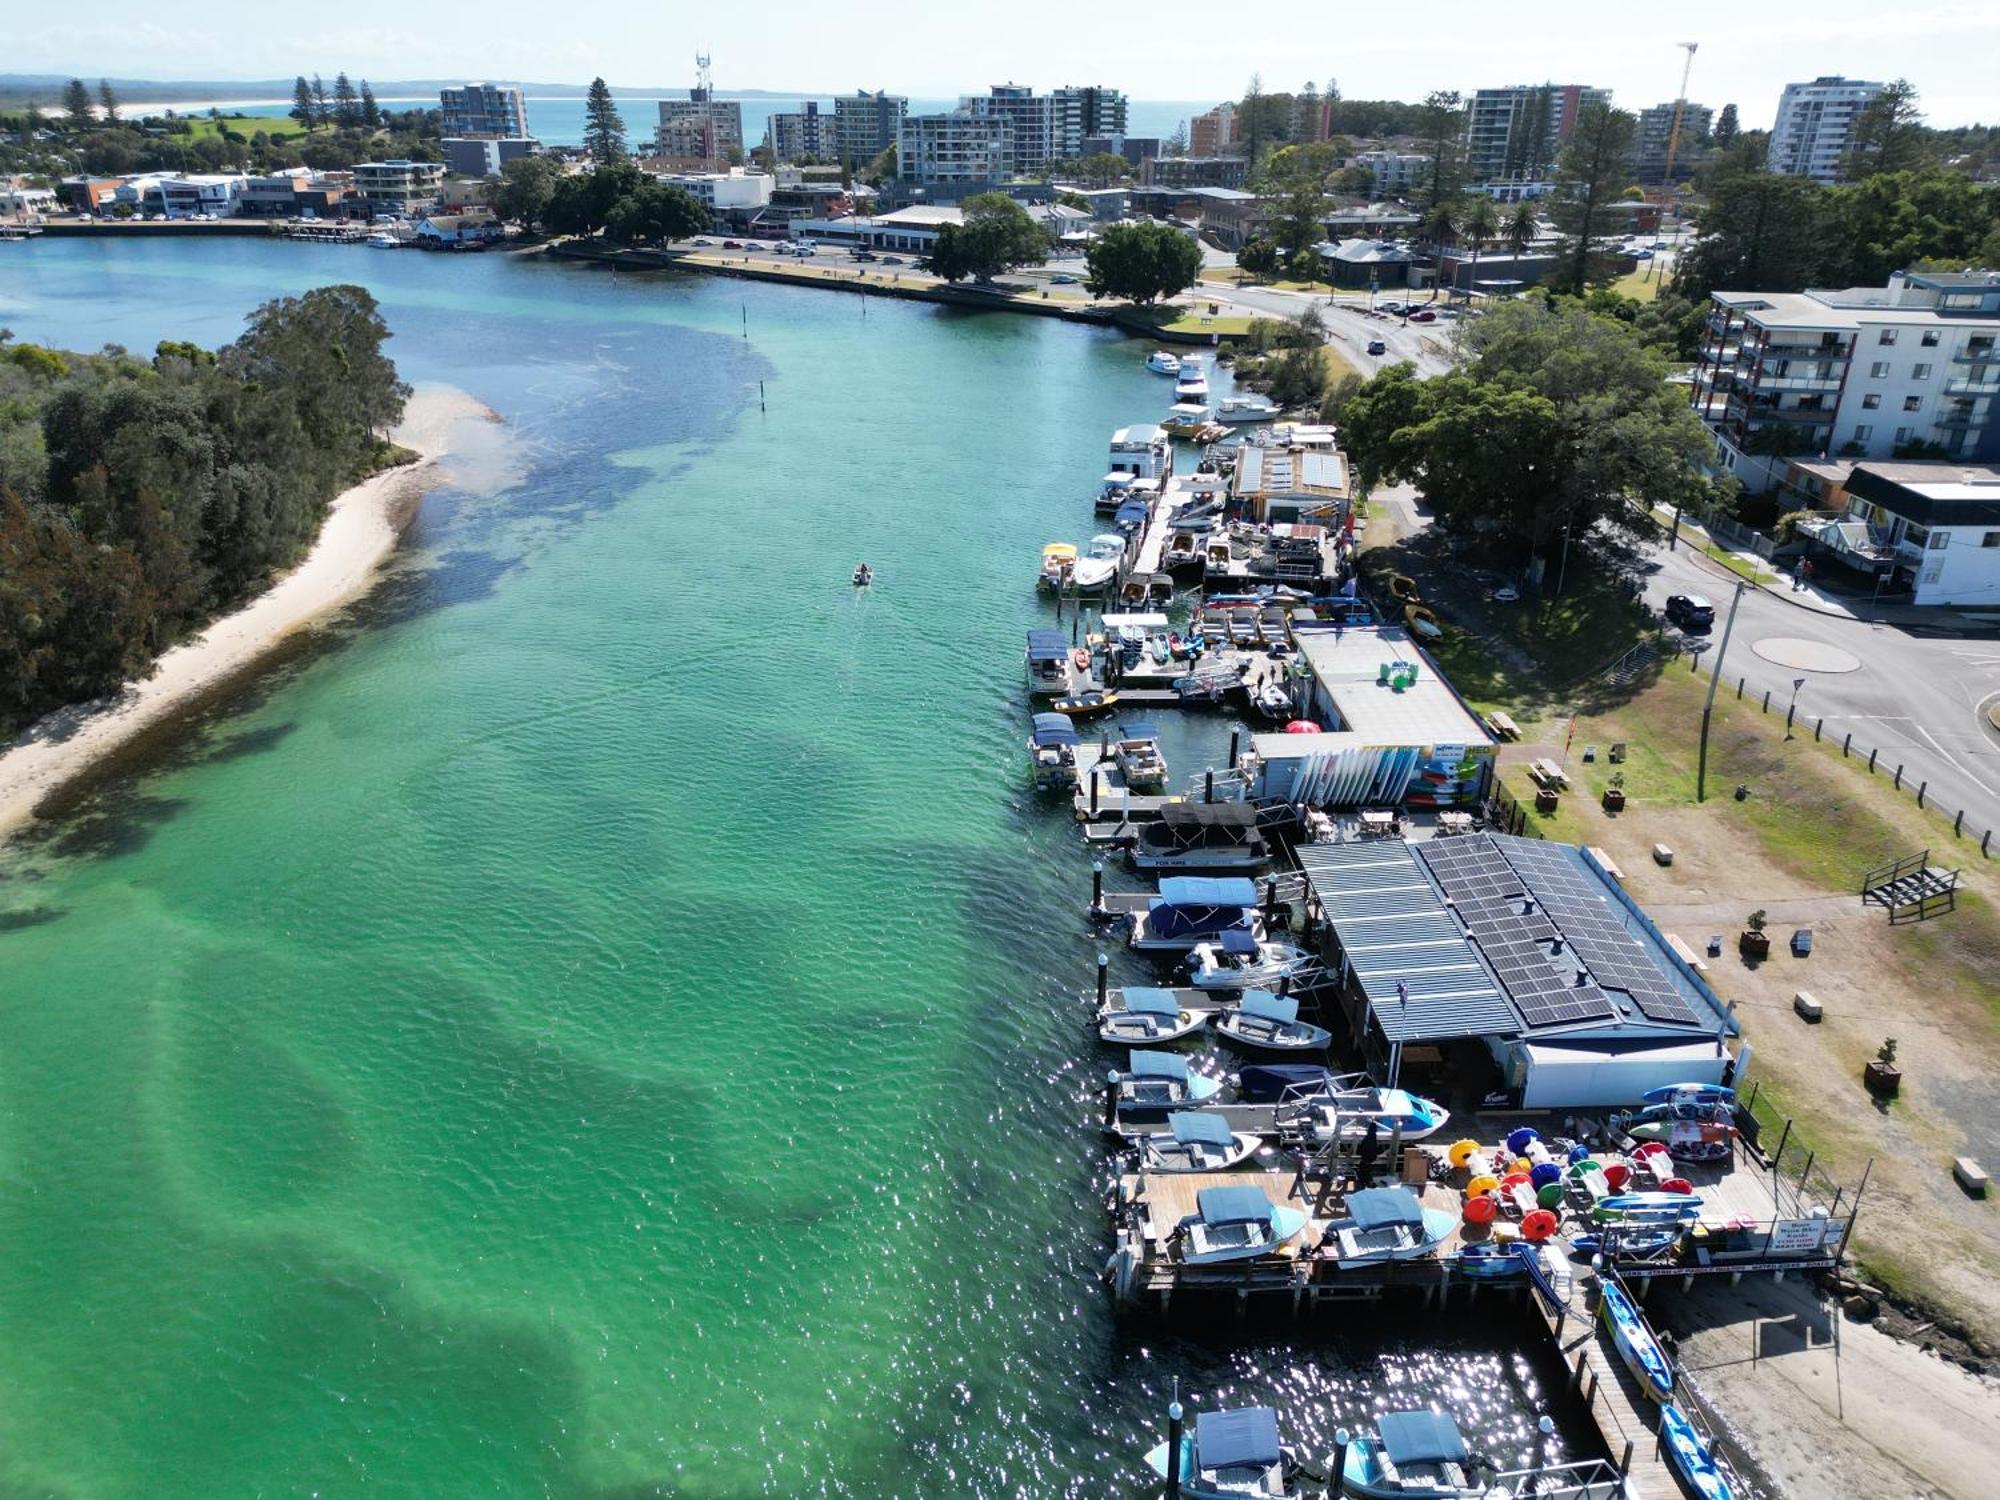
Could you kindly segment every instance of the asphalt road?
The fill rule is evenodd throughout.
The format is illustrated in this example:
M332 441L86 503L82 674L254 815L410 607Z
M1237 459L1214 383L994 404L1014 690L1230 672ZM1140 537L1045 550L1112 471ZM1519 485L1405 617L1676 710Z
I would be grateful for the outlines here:
M1852 732L1855 748L1879 750L1878 766L1886 775L1902 764L1906 782L1929 783L1928 797L1950 812L1965 811L1967 829L1995 829L2000 841L2000 735L1985 720L1985 710L2000 700L2000 635L1968 635L1944 625L1884 624L1826 615L1755 588L1745 588L1723 667L1723 692L1743 678L1746 698L1771 691L1773 708L1792 702L1793 682L1803 679L1797 691L1798 721L1806 732L1823 716L1826 736L1837 740ZM1706 675L1720 645L1734 580L1716 565L1703 565L1685 544L1671 552L1661 547L1652 558L1659 565L1645 587L1646 602L1659 610L1672 592L1698 592L1715 603L1717 616L1701 666ZM1853 671L1817 670L1770 660L1769 655L1806 660L1822 655L1772 643L1798 640L1859 660ZM1912 848L1931 838L1912 820Z
M1449 343L1453 324L1445 320L1429 324L1407 323L1400 317L1368 314L1357 305L1322 295L1262 287L1204 288L1213 299L1250 315L1284 318L1296 317L1309 306L1319 306L1329 328L1329 340L1356 369L1366 374L1385 364L1408 360L1425 376L1440 374L1449 368ZM1367 344L1378 339L1388 347L1383 355L1368 355Z

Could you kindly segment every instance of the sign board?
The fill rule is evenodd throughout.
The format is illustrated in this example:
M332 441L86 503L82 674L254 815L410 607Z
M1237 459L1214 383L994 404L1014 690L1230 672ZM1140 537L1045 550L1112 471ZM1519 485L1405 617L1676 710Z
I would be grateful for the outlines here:
M1811 1253L1819 1249L1828 1236L1829 1229L1836 1231L1834 1238L1838 1237L1839 1222L1823 1217L1774 1221L1770 1229L1769 1253L1794 1255Z
M1456 764L1466 759L1466 746L1462 744L1438 744L1433 747L1432 755L1435 760Z

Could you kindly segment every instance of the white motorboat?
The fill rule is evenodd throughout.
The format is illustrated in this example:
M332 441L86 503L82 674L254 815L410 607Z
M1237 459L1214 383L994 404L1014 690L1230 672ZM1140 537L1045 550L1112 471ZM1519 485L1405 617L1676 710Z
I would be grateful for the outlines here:
M1107 1043L1137 1046L1154 1046L1187 1036L1205 1026L1209 1012L1183 1009L1173 991L1164 988L1129 986L1110 995L1097 1017L1099 1038Z
M1324 1050L1333 1038L1326 1028L1298 1020L1298 1003L1295 997L1281 996L1264 990L1252 989L1243 992L1236 1007L1224 1013L1215 1024L1217 1033L1240 1045L1273 1051L1296 1052Z
M1311 952L1295 945L1273 941L1257 941L1241 931L1224 932L1215 941L1204 941L1192 946L1189 961L1192 985L1203 990L1253 989L1271 985L1298 974L1314 961Z
M1354 1140L1364 1139L1372 1125L1378 1138L1385 1140L1398 1133L1404 1142L1420 1141L1441 1132L1449 1122L1450 1114L1441 1104L1399 1089L1374 1086L1358 1074L1330 1081L1327 1087L1306 1100L1305 1132L1316 1145L1326 1145L1335 1139Z
M1137 1137L1142 1171L1165 1173L1221 1172L1234 1168L1251 1158L1261 1147L1261 1138L1254 1134L1233 1132L1226 1117L1201 1111L1180 1111L1168 1115L1168 1130Z
M1264 396L1252 394L1232 396L1223 399L1216 411L1216 419L1229 425L1244 425L1275 421L1283 410Z
M1296 717L1294 706L1281 681L1267 678L1249 689L1250 706L1261 716L1272 721L1288 721Z
M1306 1226L1306 1216L1302 1211L1273 1203L1263 1187L1245 1186L1202 1188L1196 1194L1197 1212L1181 1219L1173 1234L1174 1253L1183 1264L1212 1264L1254 1259L1278 1252L1299 1236Z
M1428 1410L1383 1413L1377 1420L1377 1435L1355 1435L1344 1454L1341 1493L1378 1500L1396 1500L1400 1497L1424 1497L1428 1500L1475 1500L1488 1492L1467 1472L1470 1460L1464 1440L1450 1415Z
M1171 352L1164 350L1154 350L1147 359L1147 369L1155 373L1169 375L1178 375L1182 366L1181 360Z
M1295 1500L1300 1493L1289 1477L1297 1464L1296 1455L1281 1445L1275 1413L1267 1407L1197 1413L1193 1432L1181 1436L1178 1455L1171 1454L1167 1444L1159 1444L1146 1455L1149 1467L1163 1479L1175 1473L1183 1500Z
M372 248L401 248L405 242L393 234L386 231L377 231L369 236L365 244Z
M1182 362L1176 377L1175 394L1176 402L1206 403L1210 388L1206 373L1199 361L1191 358Z
M1347 1195L1344 1204L1346 1217L1329 1224L1325 1235L1337 1246L1339 1268L1420 1258L1436 1250L1458 1226L1457 1215L1423 1207L1415 1191L1399 1186L1361 1190Z
M1084 556L1075 560L1070 570L1069 591L1077 594L1101 592L1115 581L1125 553L1125 537L1106 533L1093 536Z

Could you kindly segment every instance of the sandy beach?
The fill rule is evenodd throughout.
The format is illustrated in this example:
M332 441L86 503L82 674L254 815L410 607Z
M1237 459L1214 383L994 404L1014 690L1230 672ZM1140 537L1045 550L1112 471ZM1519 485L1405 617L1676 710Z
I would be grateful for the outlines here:
M129 684L118 697L61 710L37 722L0 752L0 841L31 820L38 803L105 755L257 661L287 637L368 591L423 494L441 481L443 461L452 454L455 430L465 421L498 421L488 408L456 388L424 385L414 391L394 439L419 454L418 461L376 475L338 496L308 557L258 598L161 656L149 678Z

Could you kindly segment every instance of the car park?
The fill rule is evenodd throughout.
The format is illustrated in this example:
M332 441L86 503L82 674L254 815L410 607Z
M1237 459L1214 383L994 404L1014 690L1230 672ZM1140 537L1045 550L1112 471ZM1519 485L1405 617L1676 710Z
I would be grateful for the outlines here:
M1667 600L1663 611L1668 620L1686 630L1706 630L1712 627L1714 620L1714 605L1705 597L1698 594L1673 594Z

